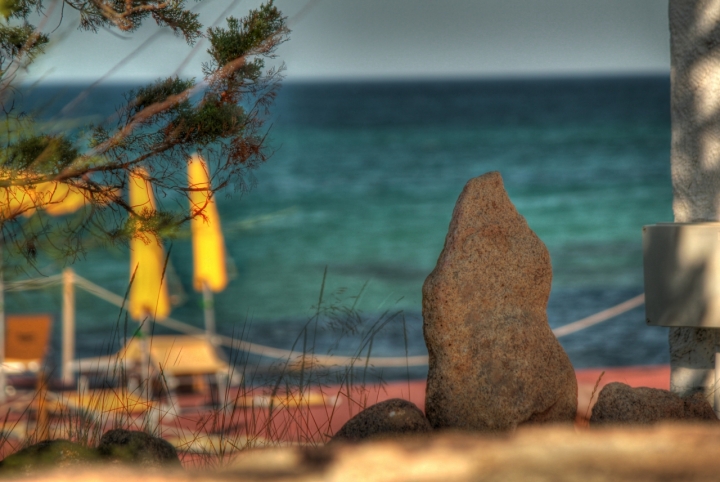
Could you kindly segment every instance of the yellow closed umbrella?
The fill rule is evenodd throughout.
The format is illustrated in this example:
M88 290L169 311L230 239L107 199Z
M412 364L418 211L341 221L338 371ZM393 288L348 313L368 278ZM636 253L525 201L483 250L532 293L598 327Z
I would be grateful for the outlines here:
M22 214L27 217L31 216L34 212L37 204L35 190L33 186L12 186L0 188L0 217L4 220L10 219L20 214Z
M78 188L63 182L50 181L26 186L15 186L0 188L0 214L3 219L9 219L20 214L26 217L32 216L37 209L43 209L51 215L58 216L73 213L90 202L87 196Z
M41 207L49 214L53 216L60 216L74 212L86 205L89 201L86 195L78 188L61 182L48 182L38 186Z
M220 292L226 287L228 280L225 261L225 247L217 207L212 193L208 167L205 161L199 155L195 154L191 158L188 165L188 183L191 190L189 194L191 217L191 229L193 244L194 274L193 281L195 290L203 292L206 331L210 337L215 333L215 324L212 292Z
M201 291L205 285L214 292L219 292L225 289L228 281L225 260L225 249L221 226L216 204L211 191L207 163L198 155L194 155L191 159L188 166L189 188L194 190L190 191L191 228L193 244L194 274L194 287L197 291Z
M134 272L134 278L129 295L129 313L133 319L142 320L149 316L158 319L165 319L170 314L170 304L168 292L163 273L166 259L162 243L154 233L144 232L137 232L130 241L131 277ZM136 169L129 177L129 191L130 205L135 213L141 216L150 215L155 212L155 203L150 183L146 179L147 173L142 169Z

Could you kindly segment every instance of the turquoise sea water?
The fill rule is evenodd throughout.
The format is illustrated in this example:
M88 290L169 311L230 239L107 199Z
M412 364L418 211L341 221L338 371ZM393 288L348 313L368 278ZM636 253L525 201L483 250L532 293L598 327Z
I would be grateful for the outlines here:
M554 272L553 289L548 311L551 327L567 324L642 293L641 227L645 224L672 220L669 163L669 79L657 77L625 78L492 81L289 84L284 86L275 111L270 141L277 152L255 174L258 183L250 193L218 199L228 251L237 274L226 290L215 297L219 330L225 333L239 333L257 343L289 348L317 302L324 271L327 267L326 300L352 297L366 285L357 306L366 318L374 319L387 309L404 311L411 355L424 353L421 329L421 286L440 254L455 200L468 179L492 170L500 171L511 199L550 250ZM561 340L576 367L661 363L668 360L665 329L645 327L642 308ZM83 355L96 354L118 317L118 309L78 292L78 351ZM176 273L174 286L183 302L173 309L173 318L202 326L200 296L192 290L191 242L184 238L172 241L171 262ZM124 293L129 277L128 252L121 250L91 252L73 268L84 277L118 294ZM59 289L8 296L9 312L49 311L59 315ZM85 115L119 104L123 86L100 87L75 115ZM374 343L373 355L400 356L405 353L402 331L390 326ZM53 86L35 92L34 100L58 93L67 98L79 86ZM336 353L351 353L357 340L350 337L334 349ZM56 266L47 266L47 275L58 271Z

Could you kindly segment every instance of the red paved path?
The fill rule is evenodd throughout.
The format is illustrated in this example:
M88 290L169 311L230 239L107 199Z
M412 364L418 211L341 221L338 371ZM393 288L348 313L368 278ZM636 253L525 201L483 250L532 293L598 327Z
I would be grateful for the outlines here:
M201 407L191 408L203 401L201 396L182 396L180 401L184 407L180 416L162 421L163 435L169 439L180 437L184 440L200 437L214 440L208 443L217 445L219 437L224 437L235 445L245 446L247 439L268 442L321 443L325 441L362 408L387 399L402 398L411 401L424 411L425 380L389 383L384 386L355 387L349 393L345 387L326 387L321 392L311 389L312 396L311 403L295 399L281 407L271 410L259 400L254 407L238 407L231 415ZM611 382L622 382L630 385L669 389L670 366L640 366L618 368L577 370L576 374L578 382L578 416L576 423L581 426L586 425L591 406L591 396L597 382L597 390L592 399L593 404L602 387ZM16 421L25 425L29 414L33 427L35 412L14 411L7 422ZM0 444L0 457L9 451L18 444ZM249 397L265 395L265 389L256 389ZM191 464L199 457L190 455L184 462Z
M218 421L218 425L229 424L245 432L254 433L261 438L273 440L282 440L300 443L314 443L326 441L329 436L337 431L343 424L364 407L392 398L402 398L411 401L424 411L425 380L389 383L384 386L370 386L362 388L355 388L348 393L346 387L327 387L322 391L327 404L308 404L296 401L292 402L284 409L271 411L267 408L239 409L233 414L232 420ZM611 382L622 382L632 386L642 386L669 389L669 366L642 366L634 367L578 370L576 374L578 382L578 425L585 425L592 405L602 387ZM187 414L187 420L181 422L188 430L197 425L197 421L201 416L199 411L197 415ZM596 382L598 386L591 404L591 398ZM169 424L177 425L179 421L175 420ZM317 389L313 393L318 394Z

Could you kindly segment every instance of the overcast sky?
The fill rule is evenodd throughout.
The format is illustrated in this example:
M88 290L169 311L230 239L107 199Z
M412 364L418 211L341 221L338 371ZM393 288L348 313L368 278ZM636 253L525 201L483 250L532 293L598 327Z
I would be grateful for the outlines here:
M292 39L279 50L280 57L287 64L287 80L355 78L480 77L494 76L581 75L624 73L663 73L669 71L669 39L666 0L276 0L276 5L291 18ZM64 35L32 69L31 77L43 76L58 81L96 79L112 71L108 79L115 80L156 78L173 74L193 49L171 34L158 35L147 43L156 30L151 23L125 40L104 31L97 34L75 31L74 17L67 11L62 25L56 32ZM226 8L231 7L230 15L243 16L260 1L205 0L196 7L205 26L210 26ZM204 42L181 73L200 77L200 63L207 58ZM117 65L144 42L146 47L123 64ZM57 27L56 17L45 26L46 31Z

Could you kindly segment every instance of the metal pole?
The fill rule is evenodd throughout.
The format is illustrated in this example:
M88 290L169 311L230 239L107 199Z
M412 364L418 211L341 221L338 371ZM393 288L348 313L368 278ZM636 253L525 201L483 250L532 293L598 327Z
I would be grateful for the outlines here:
M75 356L75 307L74 284L74 271L70 268L66 268L63 272L63 297L62 320L62 378L64 386L72 386L74 383L74 374L72 370L72 362Z
M4 368L5 362L5 329L4 282L4 275L3 242L0 238L0 403L5 403L6 399L6 376Z
M150 393L150 342L149 338L150 334L149 326L150 322L150 315L146 315L141 327L141 347L142 357L140 369L140 373L139 386L142 387L143 377L146 385L146 390L147 400L151 400Z
M212 292L209 288L207 282L203 282L203 302L206 336L211 345L216 346L216 331L215 318L214 301ZM227 404L229 385L229 377L216 373L215 378L218 396L218 404L222 410L227 410Z
M214 302L213 295L206 282L203 282L203 303L206 335L209 341L214 345L214 341L216 332Z
M153 435L160 436L159 427L159 412L151 405L153 381L151 377L151 345L151 335L150 324L152 319L150 315L146 313L141 329L142 338L141 339L142 354L141 369L141 377L144 377L145 389L145 395L147 403L147 411L145 412L144 429ZM143 380L139 380L142 394Z

